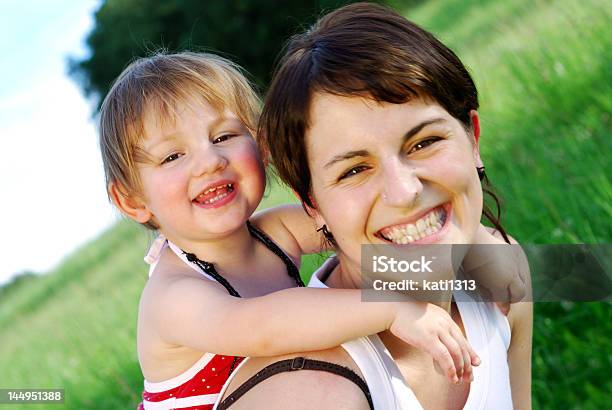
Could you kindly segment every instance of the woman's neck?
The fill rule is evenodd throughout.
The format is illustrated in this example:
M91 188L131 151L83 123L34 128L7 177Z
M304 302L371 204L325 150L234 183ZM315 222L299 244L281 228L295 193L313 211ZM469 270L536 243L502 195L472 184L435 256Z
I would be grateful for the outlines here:
M328 287L342 289L357 289L361 288L361 275L359 269L355 269L354 264L340 252L336 256L338 262L325 282Z
M359 263L354 263L341 253L337 254L338 263L333 270L325 282L327 286L332 288L347 289L360 289L362 286L362 276ZM435 304L443 308L450 314L451 312L452 291L440 291L435 293L435 300L432 300L431 295L428 299L425 295L418 300L420 300ZM404 299L402 296L398 295L397 301Z

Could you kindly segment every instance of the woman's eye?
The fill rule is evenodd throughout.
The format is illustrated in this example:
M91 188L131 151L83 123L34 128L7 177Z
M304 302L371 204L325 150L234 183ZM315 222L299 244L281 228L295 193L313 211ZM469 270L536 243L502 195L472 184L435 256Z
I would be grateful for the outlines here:
M215 144L223 142L228 140L237 135L235 134L224 134L214 139L213 142Z
M162 162L162 164L165 164L174 161L182 156L182 154L178 153L173 153L165 158Z
M368 167L364 165L360 165L352 168L340 176L338 180L341 180L358 174L368 169Z
M421 150L434 143L442 139L443 138L437 137L432 137L421 141L415 145L409 150L408 154Z

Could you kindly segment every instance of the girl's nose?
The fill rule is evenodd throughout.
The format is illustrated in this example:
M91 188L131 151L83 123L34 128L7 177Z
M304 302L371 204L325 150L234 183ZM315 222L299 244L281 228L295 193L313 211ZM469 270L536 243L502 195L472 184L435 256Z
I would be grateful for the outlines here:
M205 146L200 148L194 155L193 175L198 176L206 174L211 175L224 169L228 164L228 160L219 149L212 144L205 144Z
M389 158L383 165L382 180L382 200L386 205L394 207L413 207L423 190L423 185L414 168L397 158Z

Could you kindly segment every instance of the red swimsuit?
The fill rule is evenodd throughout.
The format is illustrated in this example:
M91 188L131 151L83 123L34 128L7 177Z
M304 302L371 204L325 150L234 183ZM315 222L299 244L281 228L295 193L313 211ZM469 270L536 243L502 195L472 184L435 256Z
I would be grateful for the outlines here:
M138 410L164 410L168 409L207 410L212 410L219 394L230 373L244 359L239 357L219 355L212 353L204 353L202 357L189 369L177 376L161 382L153 383L144 381L143 403L139 403ZM150 264L149 276L151 275L163 250L168 246L181 259L188 265L209 279L220 283L227 289L229 294L239 297L238 292L217 273L212 265L182 251L175 245L167 241L162 235L153 242L144 260ZM247 226L251 235L283 260L287 267L287 272L295 281L297 286L303 287L304 285L299 275L299 271L288 256L266 235L247 221Z
M168 409L211 410L224 384L229 376L234 357L206 353L191 368L179 375L163 382L155 383L145 381L145 390L142 395L143 403L139 406L139 410L144 409ZM241 362L243 358L238 358L236 365Z

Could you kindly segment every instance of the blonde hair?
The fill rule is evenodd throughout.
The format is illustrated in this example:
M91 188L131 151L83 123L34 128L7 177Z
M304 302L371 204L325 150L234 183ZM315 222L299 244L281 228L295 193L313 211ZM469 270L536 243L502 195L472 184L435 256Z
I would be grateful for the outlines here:
M254 135L256 129L260 107L260 101L255 91L238 66L225 58L207 53L182 52L175 54L158 53L149 57L139 59L130 64L118 77L102 103L99 122L100 146L104 167L107 189L111 183L117 184L122 190L122 195L130 195L141 191L141 185L137 167L142 151L139 146L144 137L144 119L146 114L153 112L159 121L174 120L176 106L181 103L204 100L220 113L227 109L234 113ZM147 223L148 227L155 229L154 225Z

